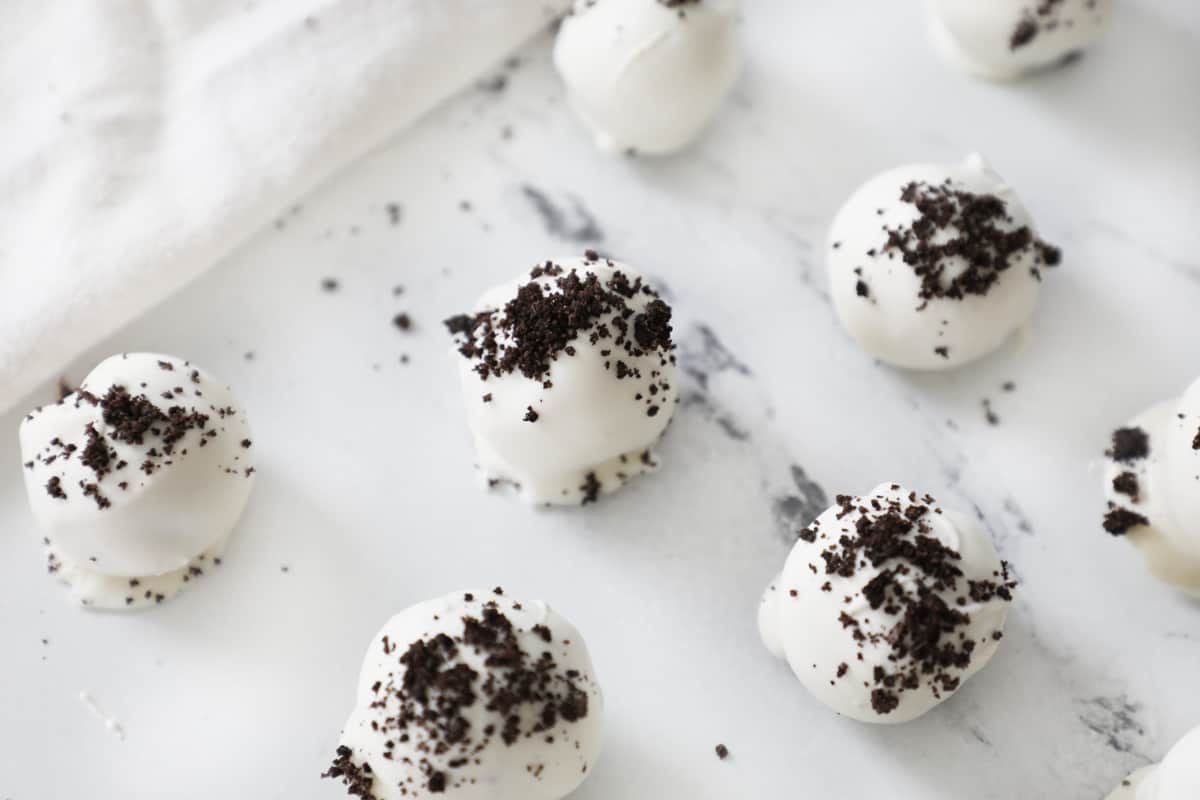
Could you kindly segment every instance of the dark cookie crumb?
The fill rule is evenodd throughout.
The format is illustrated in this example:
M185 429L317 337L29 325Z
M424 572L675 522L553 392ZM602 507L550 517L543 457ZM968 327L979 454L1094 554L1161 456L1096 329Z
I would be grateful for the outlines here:
M1150 453L1150 436L1144 429L1137 427L1127 427L1116 430L1112 435L1112 446L1105 454L1112 460L1123 463L1132 463L1147 458Z
M871 691L871 703L872 707L878 714L885 715L895 710L898 706L900 701L896 694L887 690L878 688Z
M340 778L346 787L349 795L358 797L364 800L377 800L372 791L374 782L374 773L368 762L357 766L352 760L353 752L350 748L340 744L336 751L336 755L329 769L320 776L324 778Z
M57 499L67 499L67 495L62 487L60 477L54 476L49 479L46 485L47 494L52 498Z
M1135 502L1139 499L1139 483L1137 475L1131 472L1126 471L1121 473L1112 480L1112 487L1115 492L1128 496Z
M982 402L983 410L984 408L985 419L990 426L998 426L1001 420L992 407L990 399L985 398Z
M582 505L586 505L597 501L602 487L595 473L590 471L585 477L585 484L579 488L583 492Z
M1149 521L1145 516L1123 508L1116 507L1109 510L1104 517L1103 526L1106 531L1115 536L1124 535L1134 527L1150 525Z

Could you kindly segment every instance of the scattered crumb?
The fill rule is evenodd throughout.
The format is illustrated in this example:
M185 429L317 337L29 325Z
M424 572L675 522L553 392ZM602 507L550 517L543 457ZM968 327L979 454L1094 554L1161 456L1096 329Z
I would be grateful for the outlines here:
M1000 419L992 407L990 399L984 398L982 402L986 421L989 425L996 426L1000 423Z

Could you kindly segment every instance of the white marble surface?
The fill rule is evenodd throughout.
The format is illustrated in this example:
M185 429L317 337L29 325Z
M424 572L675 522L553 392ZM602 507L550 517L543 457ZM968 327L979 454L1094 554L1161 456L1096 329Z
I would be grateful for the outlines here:
M512 592L547 599L585 631L612 711L606 752L578 800L788 797L1097 798L1200 721L1200 607L1153 582L1131 548L1101 531L1102 494L1095 462L1112 427L1200 374L1200 17L1192 0L1126 0L1105 43L1071 68L1014 86L979 83L946 67L928 45L916 3L747 1L748 71L715 129L687 156L664 161L612 160L595 153L565 109L542 41L499 83L471 91L292 211L224 265L66 370L75 378L110 352L149 348L194 359L233 384L251 413L261 470L257 493L223 566L181 597L147 614L94 614L73 607L46 573L21 486L15 414L0 418L0 635L0 798L339 798L341 788L318 779L349 709L362 650L387 616L410 603L468 585L501 583ZM663 444L664 470L587 509L535 511L477 488L442 317L469 308L479 291L544 258L590 246L635 263L659 279L675 305L687 396ZM908 726L878 729L838 718L816 703L759 644L753 620L760 590L781 565L794 530L818 510L821 494L864 491L882 480L900 480L983 517L1024 582L1005 642L993 664L938 710ZM911 376L872 364L838 330L827 300L822 260L825 226L842 198L872 172L911 159L953 159L979 148L1018 189L1047 238L1063 245L1066 263L1047 280L1032 342L951 375ZM125 732L113 737L78 698L84 689ZM417 328L405 336L389 323L396 311L411 312ZM985 423L982 399L990 397L1000 425ZM403 206L400 224L390 224L386 204ZM327 275L341 281L339 293L320 291ZM733 752L725 763L712 754L719 741Z

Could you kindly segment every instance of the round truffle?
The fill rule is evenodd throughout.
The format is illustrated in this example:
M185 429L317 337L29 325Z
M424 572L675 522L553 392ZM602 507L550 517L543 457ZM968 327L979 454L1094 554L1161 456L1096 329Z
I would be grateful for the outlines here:
M1111 445L1107 452L1104 477L1108 508L1103 524L1108 533L1126 538L1138 548L1151 571L1159 578L1189 593L1200 596L1200 383L1198 379L1180 398L1155 405L1113 433Z
M1200 726L1190 732L1173 747L1161 763L1141 768L1132 774L1108 796L1108 800L1193 800L1200 797Z
M19 433L27 495L48 551L49 569L71 587L73 597L84 605L103 608L134 608L161 603L216 564L254 485L253 445L247 419L229 389L202 369L176 357L151 354L122 354L106 359L58 403L37 408L24 418Z
M472 313L454 317L445 322L457 339L462 388L480 468L489 485L512 484L530 503L575 504L591 502L658 464L651 450L667 426L676 405L677 384L670 307L629 267L588 253L584 258L543 263L521 279L486 293Z
M833 306L842 326L868 352L888 364L909 369L934 370L959 366L996 350L1029 320L1036 305L1044 268L1059 263L1059 251L1038 239L1029 216L1009 187L975 154L960 165L917 164L896 168L877 176L858 189L839 211L831 227L828 258Z
M996 80L1016 79L1030 73L1063 63L1094 43L1103 31L1112 10L1112 0L961 0L928 0L934 42L948 59L980 77Z
M681 150L697 138L716 113L741 70L742 52L738 18L741 0L576 0L573 13L563 21L556 43L553 58L567 89L569 102L594 135L598 146L605 150L643 154L666 154Z
M883 484L864 497L840 496L836 503L801 533L781 573L767 589L760 605L758 622L762 640L771 653L786 660L799 680L816 698L837 712L862 722L901 723L916 719L953 694L990 660L1000 642L1014 587L1006 564L998 557L987 531L967 517L941 509L931 497L915 494L895 484Z
M511 600L501 589L459 592L412 606L389 620L371 644L364 659L354 706L327 777L341 780L353 796L385 800L443 797L447 800L560 800L584 782L600 752L603 727L603 701L588 651L578 630L543 603Z

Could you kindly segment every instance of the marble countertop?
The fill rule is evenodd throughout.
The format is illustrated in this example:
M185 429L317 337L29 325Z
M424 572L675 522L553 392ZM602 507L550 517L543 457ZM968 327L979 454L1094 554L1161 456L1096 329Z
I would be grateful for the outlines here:
M1150 403L1177 393L1200 373L1200 17L1190 0L1127 0L1104 44L1068 68L1018 85L983 84L945 66L931 50L915 3L747 2L747 71L715 129L688 155L668 160L611 159L595 152L565 108L544 40L304 202L189 289L96 347L64 373L76 379L105 354L136 349L169 352L204 365L238 390L254 425L261 480L222 568L152 613L94 614L66 605L66 592L45 574L16 456L16 413L0 418L0 622L5 666L0 686L0 800L60 798L339 798L341 788L318 779L349 711L362 652L386 617L417 600L480 584L551 602L586 634L611 712L605 753L577 800L815 797L949 799L1097 798L1200 721L1200 607L1153 581L1132 548L1100 530L1103 502L1097 461L1111 429ZM685 383L682 403L661 448L663 470L586 509L539 511L478 488L443 319L536 261L592 247L650 273L674 305ZM780 567L795 533L836 493L860 493L887 479L903 482L984 519L1023 583L1004 643L991 665L936 711L907 726L870 728L822 708L759 643L754 619L760 592ZM1047 279L1031 340L954 374L910 375L874 364L840 332L829 305L823 267L824 230L842 198L875 171L911 160L956 160L979 149L1014 186L1066 262ZM83 690L124 729L113 737L78 699ZM390 322L402 310L416 323L407 335Z

